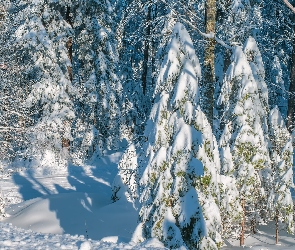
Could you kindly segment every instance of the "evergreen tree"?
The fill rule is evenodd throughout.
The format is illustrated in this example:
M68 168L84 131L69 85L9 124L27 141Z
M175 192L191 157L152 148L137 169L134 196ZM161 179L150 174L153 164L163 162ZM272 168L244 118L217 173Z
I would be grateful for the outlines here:
M239 197L239 192L237 188L236 180L234 174L235 168L234 170L234 165L231 152L229 145L224 146L222 143L220 146L221 169L220 198L220 210L222 221L222 234L224 238L233 237L238 237L241 231L240 225L242 220L243 213ZM228 134L226 131L224 134Z
M286 228L289 233L294 233L293 210L293 202L290 190L293 186L293 153L292 140L290 135L285 125L283 118L280 113L278 107L273 108L271 111L269 116L270 124L270 134L272 145L272 155L271 153L273 172L274 174L272 183L273 187L273 191L269 204L272 218L275 218L278 227L278 220L284 223Z
M292 59L291 56L292 52L293 34L294 33L293 28L292 13L288 8L283 1L279 2L268 0L262 0L263 8L261 8L263 21L260 33L256 40L260 44L261 48L270 48L268 49L264 49L262 55L265 66L265 70L266 76L265 80L267 83L270 95L269 102L270 107L274 108L277 104L283 117L286 118L287 116L288 96L285 90L288 90L290 85L290 75ZM281 82L276 81L280 79L273 79L278 75L279 68L281 68Z
M36 3L32 3L22 10L19 16L22 16L23 24L19 26L15 33L16 41L24 54L24 58L30 58L27 63L31 63L31 74L34 73L34 82L26 102L27 107L36 113L31 115L35 122L28 132L30 139L30 145L27 152L27 157L35 160L39 166L44 166L53 168L59 165L64 165L68 157L71 135L71 123L75 115L73 109L73 105L70 96L73 90L67 66L71 64L67 51L66 44L68 37L72 35L71 27L64 20L59 11L56 10L54 5L50 5L45 2L40 2Z
M19 28L21 20L23 21L22 16L18 16L19 10L18 8L10 8L10 1L2 1L0 9L0 93L1 91L0 98L0 141L1 145L0 150L1 159L7 163L11 163L17 159L23 157L23 152L26 147L28 147L28 141L26 137L26 129L32 122L30 118L29 110L24 105L32 84L32 77L34 69L32 69L32 59L25 52L23 44L17 42L16 32Z
M117 43L113 31L113 19L112 21L113 9L111 4L108 0L104 3L98 1L80 2L77 8L73 15L73 26L75 29L75 33L73 49L74 53L73 78L74 84L77 89L77 99L75 100L76 112L80 114L75 121L74 125L75 139L74 143L76 157L89 158L93 156L104 154L104 150L118 149L120 140L124 137L128 137L128 129L123 120L125 116L121 116L122 94L122 87L117 75L118 61Z
M146 125L145 134L147 141L144 145L139 162L140 184L140 197L141 207L140 214L142 231L145 238L158 237L167 247L174 248L185 245L189 248L206 249L215 249L222 244L220 235L221 227L221 220L219 212L219 178L218 151L208 121L198 106L199 93L200 67L198 59L195 54L192 42L184 26L180 23L176 23L167 48L167 55L164 59L158 79L155 92L155 100L150 117Z
M265 124L265 116L267 115L264 101L261 97L259 86L259 79L252 73L252 69L241 47L237 46L233 49L232 62L227 71L224 81L219 99L219 103L224 105L224 120L225 126L220 141L221 148L226 151L230 147L234 169L233 173L236 179L241 201L244 202L247 210L247 217L254 229L256 222L261 218L266 219L264 214L267 195L269 188L269 181L270 175L269 166L270 162L269 158L267 134L264 133L267 131L267 124Z

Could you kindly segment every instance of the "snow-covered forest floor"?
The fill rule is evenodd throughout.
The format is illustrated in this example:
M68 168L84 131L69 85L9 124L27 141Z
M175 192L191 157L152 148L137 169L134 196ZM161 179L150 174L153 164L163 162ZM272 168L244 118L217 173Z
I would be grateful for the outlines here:
M110 198L112 193L111 186L117 171L117 165L122 153L111 153L105 157L94 160L87 165L78 166L72 165L56 174L52 173L48 175L33 174L29 169L13 173L11 176L2 178L0 183L1 189L7 200L6 217L0 222L0 249L131 249L163 249L164 245L154 238L139 244L132 243L132 236L137 224L138 214L130 202L123 199L113 203ZM280 244L275 246L275 229L274 225L259 226L256 235L249 235L245 241L245 249L295 249L295 238L284 231L280 232ZM224 249L239 249L239 241L234 239L225 241Z
M29 170L17 172L8 177L1 179L1 188L7 200L6 217L0 223L0 249L88 249L88 244L92 245L92 249L125 249L143 248L151 246L155 248L163 248L163 244L153 239L136 246L130 242L134 230L137 224L137 213L130 202L122 200L115 203L111 202L111 185L117 170L117 162L121 154L113 153L102 159L94 161L91 165L77 166L69 165L67 170L59 171L65 174L35 175Z

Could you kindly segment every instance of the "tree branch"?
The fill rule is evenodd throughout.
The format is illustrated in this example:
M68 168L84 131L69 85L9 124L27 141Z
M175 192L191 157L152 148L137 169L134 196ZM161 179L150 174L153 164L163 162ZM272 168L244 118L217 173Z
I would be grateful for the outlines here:
M292 6L288 0L283 0L284 2L292 11L293 12L295 13L295 7L294 9L293 4Z

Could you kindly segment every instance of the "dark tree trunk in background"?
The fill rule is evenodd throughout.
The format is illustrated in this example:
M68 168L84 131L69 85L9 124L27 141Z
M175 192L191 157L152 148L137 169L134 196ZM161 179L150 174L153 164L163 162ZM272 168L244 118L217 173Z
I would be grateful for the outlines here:
M68 57L70 61L71 65L68 65L67 68L69 79L72 83L73 79L72 67L73 51L73 41L72 37L69 37L67 43L66 41L66 46L68 53ZM71 17L71 10L69 6L66 9L66 22L68 22L69 23L72 28L73 26L73 25ZM62 147L65 148L70 149L71 142L70 141L68 138L63 137L62 140ZM64 125L67 130L67 127L70 126L70 122L68 121L64 121Z
M143 62L142 81L142 90L144 95L146 94L147 88L147 79L148 71L149 53L150 48L151 30L151 15L152 5L150 1L149 3L147 17L146 24L147 24L145 37L144 48L144 57Z
M67 42L66 45L66 47L68 51L68 57L72 65L72 48L73 46L72 37L70 37ZM72 71L72 66L67 66L68 73L70 81L72 82L73 78Z
M203 90L204 96L203 103L204 111L212 128L213 126L213 119L214 97L214 92L216 80L215 77L215 65L214 67L215 61L215 39L207 39L207 43L205 48L204 65L204 71ZM215 33L216 19L216 0L207 0L206 3L206 10L205 8L206 13L205 17L206 33L211 33L209 32Z
M278 244L278 242L279 240L278 241L279 235L278 220L279 215L278 217L278 211L276 211L275 224L276 222L276 244Z
M291 64L290 83L289 91L288 106L288 112L287 127L290 133L291 133L294 128L295 122L295 37L294 35L293 42L292 60ZM294 28L294 34L295 32L295 26Z
M243 246L244 245L245 235L245 211L246 213L245 208L245 200L243 197L242 201L242 205L241 203L243 211L241 226L240 242L240 246Z

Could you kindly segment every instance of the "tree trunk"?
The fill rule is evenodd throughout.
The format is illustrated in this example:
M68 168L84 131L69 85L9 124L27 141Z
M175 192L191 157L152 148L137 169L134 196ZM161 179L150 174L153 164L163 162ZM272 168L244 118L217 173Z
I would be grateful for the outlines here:
M290 133L292 133L293 128L294 130L295 120L295 36L293 39L293 40L292 62L291 63L290 82L289 92L290 92L288 100L288 110L287 127ZM294 31L295 33L295 29L294 27Z
M253 234L257 233L256 232L255 230L256 226L256 220L254 217L251 221L251 229Z
M276 224L276 244L278 244L279 231L278 228L278 209L276 212L276 218L275 216Z
M67 138L63 136L61 140L61 144L63 148L65 148L69 150L71 145L71 141ZM65 131L69 130L70 123L69 121L65 121L63 122L65 130L64 132L67 132Z
M68 57L72 65L72 46L73 42L72 41L72 37L70 37L66 43L66 47L68 51ZM72 70L72 66L67 66L68 76L69 74L69 79L72 83L73 77Z
M0 6L0 28L2 24L2 20L3 22L5 20L6 12L5 8L2 6Z
M204 78L203 82L204 96L203 103L204 111L212 128L213 126L213 115L214 101L215 77L215 65L214 67L215 59L215 39L207 39L207 43L205 48L204 63ZM215 33L216 17L216 0L206 0L206 7L205 11L206 11L205 17L206 33Z
M245 200L246 199L242 198L242 206L243 212L241 226L240 242L240 246L243 246L244 245L245 231Z
M151 14L152 6L150 0L149 3L147 17L146 21L147 25L144 46L144 57L143 62L142 81L142 90L144 95L146 94L147 86L147 78L148 70L149 54L149 50L151 31Z
M71 63L71 65L67 66L67 68L69 79L72 83L73 78L72 69L72 65L73 51L72 46L73 48L73 41L72 37L69 37L68 41L66 42L66 46L68 53L68 57ZM68 138L62 137L62 147L68 149L69 151L70 147L70 141ZM70 7L67 7L66 14L66 20L71 26L72 27L73 25L71 19L70 11ZM68 122L64 121L64 125L66 128L67 130L67 126L69 126Z

